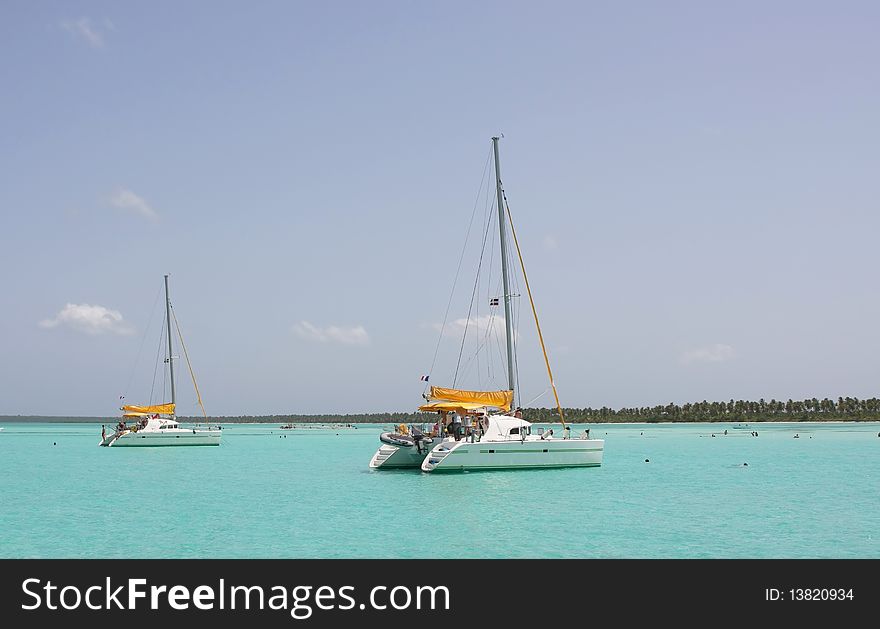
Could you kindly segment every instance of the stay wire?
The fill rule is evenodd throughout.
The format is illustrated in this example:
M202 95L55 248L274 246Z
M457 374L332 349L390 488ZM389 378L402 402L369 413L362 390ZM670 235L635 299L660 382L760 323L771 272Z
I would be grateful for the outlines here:
M157 351L156 359L154 367L154 371L149 400L149 404L152 405L154 399L153 397L155 389L156 378L156 374L158 370L160 355L162 351L163 342L165 335L165 322L167 315L163 314L163 319L160 334L159 345ZM164 383L163 385L163 397L164 395Z
M431 367L428 373L428 378L432 374L435 366L438 353L448 319L448 317L455 291L466 249L483 186L491 159L492 151L490 149L485 162L483 172L471 216L466 235L462 247L452 287L437 342L432 360ZM423 398L429 386L427 379L423 391Z
M483 260L485 253L486 245L490 223L488 221L484 233L480 256L477 267L475 282L472 291L468 312L461 343L458 359L456 366L455 373L453 377L453 386L455 388L464 347L467 336L467 332L471 324L471 318L475 296L476 296L478 283Z
M146 337L151 327L151 323L155 313L157 302L162 290L161 287L157 291L151 311L147 326L144 330L136 358L132 367L128 382L124 390L123 390L121 399L127 399L136 370L145 342Z

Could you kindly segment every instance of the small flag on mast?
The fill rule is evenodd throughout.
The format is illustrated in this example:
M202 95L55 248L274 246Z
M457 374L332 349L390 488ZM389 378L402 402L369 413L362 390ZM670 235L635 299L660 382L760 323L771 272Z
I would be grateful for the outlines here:
M490 298L489 305L492 306L498 306L499 304L499 298L495 297L497 298Z
M427 382L429 379L429 375L422 375L420 378L421 381Z

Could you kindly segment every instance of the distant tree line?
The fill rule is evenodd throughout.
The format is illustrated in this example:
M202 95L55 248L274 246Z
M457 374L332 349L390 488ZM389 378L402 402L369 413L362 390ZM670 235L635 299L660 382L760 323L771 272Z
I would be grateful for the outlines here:
M863 400L853 397L840 397L836 401L829 398L779 401L774 399L753 401L731 399L727 402L700 402L614 409L607 407L595 408L563 408L565 419L573 423L654 422L820 421L832 420L865 421L880 421L880 399L872 398ZM433 421L433 415L424 413L398 413L299 415L245 416L217 418L229 422L356 423L421 423ZM525 419L538 423L560 422L557 408L525 408L523 414Z
M859 421L880 421L880 399L874 398L861 400L854 397L839 397L836 401L829 398L779 401L774 399L753 401L731 399L727 402L700 402L614 409L607 407L595 408L562 408L566 421L574 423L655 422L829 421L836 420ZM211 417L208 421L230 423L324 423L328 424L367 423L395 424L404 423L428 423L434 421L434 415L423 413L386 412L382 413L300 415L297 414ZM90 422L105 423L117 418L25 416L0 416L0 421L15 422ZM525 408L523 414L525 420L538 423L559 423L559 414L556 408ZM179 417L182 422L195 422L204 421L202 417Z
M779 401L774 399L767 401L762 398L757 401L735 400L716 402L702 401L680 405L673 403L648 407L623 408L616 410L606 407L598 408L562 408L566 421L607 423L612 422L693 422L784 421L828 421L832 420L863 421L880 421L880 399L874 398L861 400L854 397L840 397L835 401L829 398ZM539 408L524 410L524 418L534 422L559 422L558 409Z

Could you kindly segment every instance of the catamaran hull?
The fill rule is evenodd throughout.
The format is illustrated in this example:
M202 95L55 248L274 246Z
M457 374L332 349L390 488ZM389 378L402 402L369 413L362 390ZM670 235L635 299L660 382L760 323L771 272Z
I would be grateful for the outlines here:
M195 431L183 430L181 431L164 431L155 433L142 431L136 432L126 432L119 436L112 435L103 440L100 445L110 447L125 447L180 446L215 446L220 445L221 431Z
M433 440L429 438L425 444L424 440L420 451L414 446L405 446L393 445L383 440L382 444L373 456L368 467L375 469L379 468L386 469L400 469L407 468L416 469L420 468L426 456L439 441Z
M459 442L453 445L445 443L435 447L422 463L421 469L426 472L539 468L584 467L597 467L601 465L604 451L604 440L594 440L574 439L568 440L554 439L545 441L537 440L488 442Z

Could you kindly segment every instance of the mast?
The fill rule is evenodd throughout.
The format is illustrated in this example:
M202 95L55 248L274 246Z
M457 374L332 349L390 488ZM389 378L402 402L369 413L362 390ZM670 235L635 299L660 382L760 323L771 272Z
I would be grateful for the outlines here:
M166 299L166 316L167 326L168 348L168 360L170 373L171 393L171 401L175 406L175 415L176 413L176 400L173 361L172 336L169 285L169 274L165 274L164 276Z
M498 137L492 137L494 154L496 177L496 194L498 207L503 286L504 293L503 297L505 309L506 339L508 366L508 383L510 391L514 391L514 368L512 340L511 297L509 290L509 285L507 265L507 250L506 233L504 228L505 222L502 185L499 158Z

